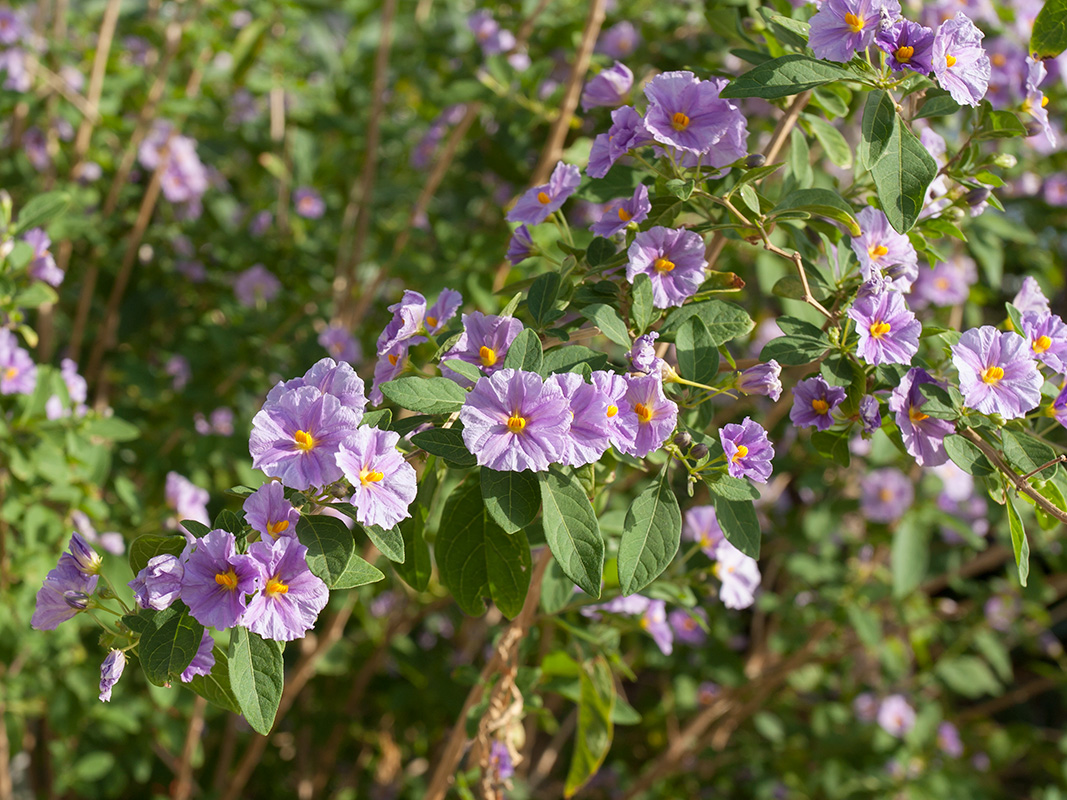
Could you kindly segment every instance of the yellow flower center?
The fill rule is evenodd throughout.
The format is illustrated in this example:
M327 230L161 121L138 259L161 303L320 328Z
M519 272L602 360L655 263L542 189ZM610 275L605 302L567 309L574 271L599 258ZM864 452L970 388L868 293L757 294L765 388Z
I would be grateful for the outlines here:
M1047 96L1043 96L1041 101L1041 105L1043 108L1047 106L1049 102L1049 97Z
M391 365L395 366L398 360L398 356L394 354L389 354L387 357Z
M363 486L367 486L368 484L382 481L384 477L383 473L379 471L369 469L365 467L360 471L359 476L360 481Z
M544 191L540 191L537 196L538 201L543 205L547 205L551 200L550 196Z
M957 62L956 58L950 54L946 54L946 68L950 68L954 66Z
M286 594L289 589L288 585L281 580L280 576L276 575L268 580L265 588L265 592L268 596L272 596L280 594Z
M438 321L436 317L431 316L427 316L425 319L426 324L430 327L435 327L438 325Z
M845 21L850 30L854 33L859 33L865 28L865 19L850 12L845 14Z
M19 372L18 368L11 366L6 368L3 372L3 376L5 380L14 380L18 376Z
M879 490L878 494L879 498L883 503L888 502L893 498L892 490L887 487Z
M897 60L902 63L909 63L914 54L914 48L910 46L905 45L900 47L895 51L894 55Z
M877 339L881 339L886 334L890 332L891 328L890 324L883 321L877 321L870 326L869 331L871 336Z
M1046 352L1052 346L1052 340L1047 335L1042 335L1033 341L1032 346L1033 351L1038 354Z
M936 288L943 290L949 288L949 282L945 277L935 279L935 284Z
M491 367L497 363L498 359L496 352L492 348L483 345L479 351L479 357L483 365L487 367Z
M607 418L611 418L617 415L618 411L618 407L615 405L609 405L606 414Z
M680 132L686 130L690 124L690 117L683 112L679 111L674 113L672 117L672 125L673 129Z
M1006 66L1007 60L1006 55L1002 53L997 53L990 58L994 66L1001 67Z
M294 439L299 449L306 452L312 450L317 444L315 439L311 433L303 430L297 430L294 435Z
M628 212L626 208L620 206L617 211L619 219L624 222L628 222L632 217L632 213Z
M812 399L812 407L815 412L821 415L827 414L829 410L829 404L824 400L820 398Z
M641 423L647 423L652 419L653 411L646 404L638 403L634 405L634 410L638 417Z
M911 406L909 409L909 418L912 423L920 422L929 418L927 414L922 413L916 406Z
M877 259L887 254L888 254L888 248L883 245L880 244L876 245L871 245L868 249L869 256L873 259Z
M267 531L271 536L276 538L277 536L287 530L289 526L289 522L287 519L283 519L276 522L268 522Z
M986 368L981 374L981 379L987 384L994 385L1004 378L1004 370L998 366L994 365Z
M661 257L656 259L653 266L657 273L664 273L672 271L675 267L675 263L664 257Z
M237 588L238 580L233 567L231 567L224 573L215 574L215 582L231 592Z
M507 426L510 431L517 434L522 432L526 426L526 419L520 415L518 411L516 411L507 419Z
M748 455L749 449L744 445L738 445L735 454L731 458L731 462L735 463L744 458Z

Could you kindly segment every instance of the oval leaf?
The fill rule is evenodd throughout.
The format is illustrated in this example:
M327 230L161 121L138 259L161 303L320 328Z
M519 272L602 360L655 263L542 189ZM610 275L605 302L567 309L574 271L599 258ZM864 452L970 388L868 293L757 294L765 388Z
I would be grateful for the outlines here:
M257 732L263 735L269 734L275 720L284 685L284 669L281 646L277 642L265 640L245 628L238 626L231 629L228 657L232 691L243 715L250 726Z
M573 474L564 473L558 466L551 466L547 472L539 473L543 509L542 523L546 540L555 558L566 575L585 592L594 598L600 598L604 562L605 546L596 515L583 488Z
M618 568L620 584L623 594L632 594L643 589L660 575L673 559L679 548L682 522L678 501L668 482L668 470L665 466L655 484L647 489L633 501L626 514L618 557Z

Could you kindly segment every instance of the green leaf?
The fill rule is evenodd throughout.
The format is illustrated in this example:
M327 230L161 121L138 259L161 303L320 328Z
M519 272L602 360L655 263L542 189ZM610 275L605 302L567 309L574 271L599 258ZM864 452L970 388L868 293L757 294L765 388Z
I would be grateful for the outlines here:
M524 531L509 535L488 518L482 499L479 481L469 479L449 496L443 511L435 546L441 581L452 594L463 611L472 617L485 613L484 597L489 596L506 616L513 617L520 611L529 585L530 567L530 551Z
M648 226L660 226L671 227L682 207L682 202L674 196L653 197L650 202L651 208L644 224Z
M895 102L889 93L878 88L868 95L862 118L859 154L861 163L867 170L871 170L885 154L891 142L897 122L897 114Z
M754 97L772 99L794 95L834 81L847 79L852 77L850 72L826 62L798 54L791 54L767 61L735 79L721 91L720 97L734 99Z
M61 191L54 191L34 197L23 206L18 215L17 223L12 233L19 234L36 227L45 227L49 222L58 217L67 209L71 202L71 197L68 193Z
M736 304L714 299L700 302L687 304L673 310L668 315L660 332L664 337L669 338L690 318L696 316L703 322L711 338L711 342L716 347L748 333L753 329L754 323L745 310Z
M532 318L538 326L544 326L548 320L550 314L554 311L554 307L561 284L561 278L558 272L548 272L540 275L535 279L529 290L527 303Z
M927 90L927 98L913 118L914 119L928 118L940 116L950 116L960 112L961 106L946 92L942 90Z
M505 368L520 370L536 373L540 373L543 361L542 346L537 333L531 329L524 328L516 337L509 346L504 363Z
M1026 127L1015 113L1005 110L989 110L984 116L980 128L974 136L975 141L1020 137L1024 137L1028 135Z
M892 131L885 145L883 154L871 168L871 172L882 208L893 228L900 233L906 233L915 223L922 209L926 191L938 172L938 164L920 141L902 122L898 116L894 114Z
M797 335L788 335L771 339L764 347L760 355L760 361L765 362L773 360L784 366L799 366L815 362L829 347L829 340L820 331L820 336L816 338Z
M210 532L210 528L202 523L192 520L183 520L179 523L194 536L198 537L202 537Z
M137 537L131 544L128 558L131 571L134 576L147 566L150 559L160 554L180 555L184 550L186 543L184 536L177 534L163 536L148 534Z
M617 255L617 246L611 241L602 237L595 237L589 245L586 252L586 260L590 267L597 268L605 265L612 261Z
M723 472L721 473L704 473L704 479L712 493L727 500L738 501L752 501L759 498L759 493L749 481L733 477Z
M850 451L848 445L848 436L846 432L818 431L811 436L812 444L820 454L846 469L850 464Z
M405 560L405 553L403 537L396 526L386 529L377 525L362 525L363 530L379 551L391 561L402 564Z
M1035 20L1028 51L1037 59L1042 60L1054 58L1062 53L1067 47L1067 0L1047 0Z
M948 390L934 383L920 384L920 392L925 399L921 406L922 413L932 418L948 420L955 420L962 416L953 402L952 396Z
M94 417L86 420L83 430L87 435L96 436L116 442L134 441L140 437L140 431L137 426L118 417Z
M273 726L284 687L284 668L281 645L273 641L267 641L243 627L237 626L231 629L228 655L232 690L242 714L253 730L265 736L269 734Z
M718 373L719 361L718 348L712 341L706 326L698 316L692 316L680 328L676 337L677 359L681 376L691 381L707 385L711 383Z
M926 573L929 560L929 530L925 525L919 524L914 515L909 514L902 518L894 531L890 557L893 593L896 598L904 597L916 589L921 583Z
M683 201L688 200L694 190L696 185L694 180L673 179L666 181L665 188L673 195Z
M790 134L789 162L789 172L792 176L795 184L802 188L810 187L814 181L814 173L811 163L810 149L804 132L799 127L794 127Z
M607 363L607 354L579 345L570 345L551 349L545 354L542 369L545 375L563 372L573 371L576 366L587 364L593 371L603 369Z
M783 211L802 211L843 223L853 235L860 235L860 229L852 207L835 192L827 189L810 188L792 191L778 201L770 216Z
M482 468L480 475L483 501L490 516L506 533L512 533L526 527L534 521L540 508L539 482L535 474L531 472L498 471Z
M965 472L975 477L990 476L995 470L978 447L962 435L952 434L944 438L943 442L947 454L952 461Z
M1021 518L1014 504L1011 492L1006 492L1006 506L1014 556L1017 564L1020 583L1024 588L1027 584L1029 569L1029 557L1030 553L1029 546Z
M713 499L717 519L726 539L741 552L755 559L759 558L761 532L759 522L752 502L730 500L716 494Z
M384 580L385 574L357 554L353 552L343 572L334 579L334 584L329 588L336 589L350 589Z
M574 583L563 572L557 561L553 559L549 563L543 577L540 601L541 608L546 614L555 615L568 605L574 597Z
M851 169L853 162L852 150L847 141L837 128L822 118L809 115L805 115L805 119L815 137L823 148L831 162L844 169Z
M365 413L360 423L361 426L372 427L387 430L390 424L392 417L390 409L378 409L380 410L370 411Z
M638 273L635 277L631 288L632 302L630 313L634 328L640 333L644 333L650 326L655 316L654 300L652 286L649 276L644 273Z
M655 484L644 491L630 505L625 518L618 556L618 568L621 591L626 595L641 591L664 571L678 551L681 532L681 514L677 499L668 482L668 466L665 466Z
M617 310L605 304L595 304L581 308L581 314L587 319L593 322L608 339L628 350L631 346L631 339L625 323L621 318Z
M453 381L440 377L423 378L419 377L405 377L383 384L380 388L386 398L404 408L423 414L445 414L457 411L462 407L467 393Z
M997 695L1002 688L987 664L978 657L966 655L953 658L943 659L936 664L935 672L952 691L969 698L976 698L985 694Z
M612 715L616 700L616 690L610 667L603 657L599 657L584 665L579 675L580 688L578 707L578 716L573 754L564 786L564 798L571 798L590 781L602 765L610 748L613 736Z
M305 514L300 517L296 529L296 534L300 542L308 548L306 559L311 572L323 580L329 588L334 588L336 582L345 571L354 553L354 539L352 534L341 520L330 516Z
M208 676L197 675L186 685L194 692L218 707L240 715L241 710L236 698L233 693L229 675L229 661L227 655L220 647L215 647L213 651L215 662Z
M37 281L29 286L17 292L12 302L14 306L21 308L37 308L46 304L55 304L58 300L58 293L49 285L41 281ZM35 346L35 342L27 340L31 347Z
M1001 434L1004 453L1006 460L1022 474L1028 474L1055 459L1058 455L1053 448L1040 440L1028 434L1010 429L1003 429ZM1053 477L1058 469L1058 462L1037 473L1034 479L1047 480Z
M424 537L424 528L427 511L424 505L416 505L412 511L412 516L402 521L399 526L404 542L405 552L409 555L403 564L394 564L394 569L400 577L414 589L419 592L425 591L429 584L432 572L432 564L428 545Z
M246 520L243 515L239 515L231 509L223 509L216 517L212 525L213 529L220 529L237 535L244 534L249 527Z
M565 472L557 466L551 466L547 472L539 473L543 509L542 523L546 540L554 556L567 576L593 599L600 597L605 553L605 545L596 515L583 488L573 473Z
M161 686L179 678L181 673L189 666L196 654L202 639L203 626L193 618L184 604L177 602L166 610L157 612L143 611L138 615L147 617L149 624L142 634L138 648L138 653L145 675L151 683Z
M441 457L449 464L456 467L465 468L476 466L477 462L476 457L468 451L463 440L461 431L454 428L433 428L415 434L411 440L413 444L431 454Z
M480 378L484 375L474 364L458 359L449 359L441 363L441 367L450 369L473 383L477 383Z

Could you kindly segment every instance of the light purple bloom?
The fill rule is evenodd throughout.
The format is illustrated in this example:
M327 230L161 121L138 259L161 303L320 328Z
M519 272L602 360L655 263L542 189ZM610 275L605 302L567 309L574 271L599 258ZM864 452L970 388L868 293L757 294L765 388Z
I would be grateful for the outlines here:
M655 342L659 336L659 332L653 331L636 338L627 356L630 361L633 372L645 374L655 374L660 375L667 366L665 361L657 356Z
M887 56L887 62L891 69L897 71L907 69L926 75L933 70L932 61L934 31L910 20L901 20L890 27L880 30L875 37L876 44Z
M180 675L180 680L184 683L189 683L197 676L206 676L210 674L215 662L214 649L214 640L205 628L197 652L189 665Z
M883 699L878 711L877 722L881 728L897 738L903 738L914 726L916 719L915 712L902 695L894 694Z
M0 44L8 46L16 44L23 40L26 36L27 32L25 27L22 21L14 10L5 7L0 9Z
M71 402L78 405L85 403L87 396L87 383L85 379L77 373L77 365L72 359L64 358L61 362L61 376L66 386Z
M345 407L356 414L358 422L362 417L367 402L364 392L364 383L349 363L345 361L336 362L331 358L323 358L318 361L301 377L277 384L268 392L265 407L277 402L287 392L306 386L314 387L324 394L332 395Z
M580 374L572 373L561 373L549 376L545 381L546 385L555 384L560 390L568 404L571 417L568 433L564 440L566 453L561 462L577 468L598 461L610 445L612 426L607 415L610 403L607 397L592 385L585 382Z
M164 372L172 377L172 388L176 391L181 391L188 383L191 377L191 369L188 361L184 356L178 355L172 355L164 367Z
M884 212L869 206L855 215L861 230L860 236L851 238L851 246L860 262L861 273L865 281L884 275L891 279L893 288L901 292L907 292L918 275L918 261L916 252L907 235L898 233L892 229Z
M354 432L361 416L352 409L344 406L332 394L324 394L313 386L303 386L283 393L273 404L269 402L253 419L250 447L254 468L260 469L271 477L277 477L288 487L300 490L325 486L340 479L343 475L334 458L341 443Z
M506 744L499 740L494 740L490 746L489 761L489 771L496 781L501 782L509 780L514 774L513 760Z
M514 48L517 41L511 32L501 28L488 11L479 9L468 18L468 25L482 49L484 55L489 56L508 52Z
M958 343L951 348L953 362L959 372L960 388L967 406L985 414L998 414L1007 420L1021 417L1040 404L1042 379L1026 340L1015 332L1000 332L989 325L963 332Z
M581 174L578 167L565 164L561 161L556 166L547 184L533 187L520 197L506 217L507 221L524 223L533 225L542 223L552 213L559 209L578 187L581 181Z
M1035 358L1057 373L1067 373L1067 326L1058 315L1035 312L1028 312L1022 315L1023 333L1030 344L1030 349Z
M937 743L942 752L953 758L959 758L963 755L964 749L958 730L955 725L948 721L944 721L939 724L937 734Z
M319 219L325 214L325 204L320 194L314 189L307 187L303 187L295 190L293 197L294 204L297 215L309 219Z
M1049 116L1046 106L1049 101L1038 87L1047 75L1047 69L1042 61L1026 57L1027 73L1025 84L1026 96L1022 105L1022 111L1029 114L1038 125L1047 145L1051 148L1056 148L1056 136L1050 124Z
M260 569L250 556L237 554L234 534L216 528L194 542L194 548L187 559L182 580L181 599L188 607L191 615L203 625L221 630L229 628L240 622L246 607L246 596L260 588Z
M78 613L88 608L89 598L95 591L99 578L98 574L88 575L80 570L73 556L65 551L60 557L56 567L49 572L43 582L42 588L37 592L35 609L31 619L31 627L37 630L53 630L61 623L72 618Z
M781 372L781 366L773 359L766 363L760 363L738 373L734 386L744 395L761 395L768 396L774 401L778 401L783 390L780 378Z
M84 574L88 576L99 574L102 563L102 557L93 550L82 536L78 533L74 532L68 547L69 552L73 559L77 568Z
M326 349L331 358L344 362L355 363L362 360L362 351L359 343L356 339L344 326L337 324L333 324L323 329L318 338L319 345Z
M933 70L940 86L947 91L958 104L978 106L988 87L991 71L990 61L981 44L984 34L961 10L955 17L942 23L937 31L933 45Z
M16 337L11 331L5 328L0 328L0 395L19 394L32 394L36 388L37 378L37 368L32 358L27 351L18 346Z
M692 541L698 543L705 554L712 560L716 559L715 552L718 545L725 537L718 523L714 505L692 507L685 512L683 525L682 536L686 541Z
M506 256L510 264L516 266L523 261L531 256L535 248L527 226L521 223L514 231L507 250Z
M877 717L879 703L875 696L869 692L864 692L855 697L852 705L854 713L857 719L862 722L873 722Z
M613 123L608 132L596 136L592 145L586 172L590 177L601 178L605 176L613 164L628 151L651 144L653 139L640 114L632 106L624 106L611 112Z
M741 424L728 424L719 430L719 437L727 459L727 470L732 477L739 478L746 477L758 483L766 483L772 472L771 460L774 456L774 450L767 433L762 426L746 417Z
M739 111L733 105L719 97L721 82L701 81L690 71L673 71L659 74L646 85L645 92L649 102L643 125L659 143L697 154L708 152L727 132Z
M184 560L178 556L164 553L151 558L146 565L128 585L133 590L135 599L142 609L165 610L180 596L184 574Z
M828 430L834 423L832 411L845 400L846 393L843 388L829 385L821 375L800 382L794 386L793 393L794 399L790 414L791 421L798 427L814 426L819 430Z
M1055 419L1064 427L1067 428L1067 385L1064 386L1053 402L1051 409Z
M918 350L918 340L923 326L907 308L902 294L893 290L877 295L869 295L857 299L848 313L848 317L855 321L859 340L856 351L860 358L872 365L889 364L909 364Z
M857 50L863 50L871 45L879 28L884 11L892 21L900 17L900 6L898 0L825 0L810 21L809 45L817 58L840 62L849 62Z
M648 187L640 183L636 188L632 197L613 201L609 203L601 219L589 228L597 235L607 238L623 230L632 224L638 224L644 221L651 210L651 204L648 198Z
M1021 600L1016 596L1008 594L998 594L989 598L984 605L984 613L987 623L995 630L1002 632L1009 632L1022 610Z
M112 689L123 673L126 663L126 655L122 650L111 649L101 666L101 677L99 687L99 699L103 702L110 702Z
M931 269L920 269L907 300L911 308L918 310L930 305L942 307L962 304L967 300L971 286L977 282L977 270L973 260L965 256L957 255L937 264Z
M703 644L707 638L707 633L701 622L706 624L707 614L701 607L690 610L678 608L668 613L668 620L674 635L679 641L696 646Z
M166 475L165 492L165 502L168 507L174 510L176 519L167 527L176 528L179 521L187 519L209 525L211 521L206 507L210 497L208 491L197 486L179 473L172 471Z
M51 241L46 232L40 228L35 228L28 231L22 236L23 240L33 248L33 253L29 268L30 276L56 287L62 283L65 273L58 267L50 250Z
M421 293L406 289L402 299L388 308L394 315L379 337L377 343L378 354L381 355L401 344L413 345L426 341L423 337L415 335L423 328L426 311L426 299Z
M392 348L387 352L381 355L376 363L371 390L369 394L369 400L372 405L379 406L383 404L384 398L380 389L381 385L393 380L403 372L406 366L409 346L406 342Z
M522 322L512 317L503 317L474 312L462 316L464 330L454 346L440 358L442 362L452 359L458 359L474 365L486 375L491 375L503 368L504 361L511 343L523 328ZM471 381L446 367L442 367L441 374L466 387L471 385Z
M934 379L920 367L909 371L892 393L888 402L889 409L894 413L896 423L901 433L906 451L922 466L938 466L945 463L948 457L943 445L944 438L955 432L955 427L951 421L929 417L920 410L927 400L919 388L925 384L933 384L945 389L945 384Z
M874 395L865 395L860 401L858 407L858 412L860 420L863 426L863 433L867 436L874 435L872 434L882 426L882 417L878 400Z
M665 601L657 599L651 599L639 622L642 629L649 633L660 650L665 655L670 655L673 650L673 631L667 620L665 608Z
M326 584L311 572L306 562L307 548L294 537L282 537L272 541L258 541L249 546L248 557L259 571L259 593L249 602L241 622L244 627L264 638L279 641L290 641L304 636L314 625L318 615L328 602L329 594Z
M623 63L616 61L612 67L603 70L587 82L581 97L581 103L583 111L588 111L595 107L615 107L621 105L632 88L634 79L632 71Z
M724 538L717 546L715 552L715 574L721 583L719 598L727 608L738 610L750 607L755 602L755 593L759 587L762 579L756 560L744 554Z
M679 306L696 292L704 278L704 271L707 263L704 257L704 243L701 235L685 229L670 229L660 226L656 226L646 231L639 232L628 250L627 279L632 283L638 274L643 273L649 276L653 290L654 307L659 308Z
M861 510L866 517L874 522L891 523L899 519L911 505L914 499L914 488L912 483L900 470L893 468L884 468L870 471L861 481Z
M354 489L350 502L356 507L358 521L364 525L377 525L389 529L410 515L409 507L416 495L416 472L396 448L400 437L397 433L369 427L360 427L340 448L336 458L337 463Z
M439 333L456 314L463 302L461 293L452 289L446 288L441 291L436 302L428 309L424 318L424 325L426 333L433 335Z
M624 58L632 53L640 42L642 38L635 28L632 22L624 20L601 33L596 45L596 52L603 53L613 58Z
M280 482L272 481L263 485L245 499L243 506L245 519L253 529L272 538L295 535L296 525L300 518L300 512L284 497L284 487Z
M1028 312L1038 312L1042 314L1051 314L1049 301L1036 280L1031 276L1026 276L1023 281L1021 288L1012 301L1012 303L1022 315Z
M625 376L626 394L618 408L617 436L620 441L612 441L620 451L636 458L643 458L661 446L672 434L677 424L678 406L664 395L662 380L659 375Z
M622 420L618 413L624 404L627 391L627 384L625 378L619 374L603 371L594 371L591 376L591 382L595 389L604 397L608 404L606 415L608 422L610 443L620 450L623 442L632 437L630 431L622 427Z
M479 465L498 471L545 471L551 463L560 463L567 454L566 438L570 421L570 409L558 385L554 383L546 383L535 373L504 368L490 376L481 378L469 394L459 415L464 427L462 435L468 450L476 456Z
M234 282L234 290L236 298L241 305L252 308L261 302L268 303L276 297L282 288L281 282L261 264L256 264L239 274Z

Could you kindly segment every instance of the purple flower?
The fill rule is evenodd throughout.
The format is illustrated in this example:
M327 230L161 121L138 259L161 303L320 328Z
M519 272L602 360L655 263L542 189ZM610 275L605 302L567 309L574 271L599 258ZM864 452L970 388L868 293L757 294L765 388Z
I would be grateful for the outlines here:
M877 295L869 295L857 299L847 315L855 322L859 340L857 351L860 358L872 365L889 364L909 364L918 350L918 342L922 326L913 313L907 309L902 293L890 291Z
M426 299L421 293L406 289L402 299L388 308L394 315L379 337L377 343L377 351L380 356L400 344L414 345L426 340L415 334L423 328L426 311Z
M597 41L596 51L607 55L613 58L623 58L631 54L641 41L640 35L636 30L632 22L625 20L616 24L602 33Z
M559 209L565 201L578 187L581 181L581 174L578 167L558 162L547 184L534 187L521 196L506 217L508 221L524 223L533 225L542 223L552 213Z
M0 395L19 394L32 394L36 388L37 368L32 358L27 351L18 346L16 337L11 331L5 328L0 328Z
M770 362L757 364L737 374L735 386L743 395L762 395L769 396L776 403L779 399L783 389L780 378L781 372L781 366L773 358Z
M723 538L715 549L715 574L721 583L719 598L727 608L738 610L750 607L754 603L756 591L759 587L762 579L756 560L742 553L727 540Z
M632 197L610 202L601 219L590 228L596 235L607 238L625 229L631 224L638 224L644 221L651 210L651 204L648 198L648 187L640 183L636 188Z
M513 760L506 744L499 740L494 740L490 746L489 761L489 770L495 781L500 782L506 781L511 778L514 774Z
M313 627L318 615L328 602L329 594L326 584L311 572L306 562L307 548L294 537L282 537L273 541L260 541L249 545L248 558L259 571L259 592L248 604L242 620L242 625L263 638L278 641L290 641L301 637Z
M632 71L623 63L616 61L613 66L602 71L587 82L581 97L581 103L583 111L588 111L594 107L615 107L621 105L632 88L634 77Z
M570 421L570 409L557 383L545 383L536 373L507 369L503 369L490 376L481 378L469 394L459 415L464 427L462 435L467 448L476 456L479 465L498 471L545 471L551 463L560 463L567 454L566 438Z
M655 343L659 336L659 332L653 331L636 338L631 349L627 355L633 372L645 374L661 374L663 369L666 365L665 361L657 356Z
M1023 281L1021 288L1014 298L1012 303L1022 315L1028 312L1038 312L1042 314L1051 314L1049 302L1037 281L1032 276L1026 276Z
M814 426L819 430L828 430L834 423L832 411L845 400L846 394L843 388L829 385L822 376L814 376L795 385L793 391L794 401L790 413L790 420L798 427Z
M639 232L628 250L627 278L632 284L637 274L644 273L650 277L655 308L664 308L683 305L684 301L694 294L704 278L704 270L707 264L704 255L704 243L701 235L685 229L672 229L656 226L646 231Z
M613 427L607 415L610 404L609 399L592 385L584 382L581 375L574 373L553 374L545 380L546 385L553 384L559 388L569 406L571 417L568 433L564 440L567 452L560 462L577 468L598 461L610 445L610 436Z
M284 486L279 482L272 481L265 484L245 499L243 506L245 519L252 528L262 534L269 535L272 539L284 535L290 536L295 535L295 527L300 518L300 512L284 497Z
M424 318L425 331L432 336L439 333L456 314L463 302L461 293L455 290L446 288L442 290L436 302L428 309Z
M1029 114L1038 125L1047 145L1051 148L1056 148L1056 136L1050 124L1047 108L1048 99L1038 87L1047 75L1047 69L1042 61L1026 57L1027 73L1025 84L1026 96L1022 104L1022 111Z
M210 497L208 491L197 486L177 472L171 471L166 475L165 490L165 502L168 507L174 510L176 519L167 526L173 529L178 527L177 523L181 520L190 519L209 526L211 521L206 507Z
M173 377L172 388L176 391L181 391L188 383L191 377L191 369L188 361L184 356L178 355L173 355L167 362L164 368L165 373Z
M987 623L995 630L1002 632L1009 632L1022 609L1020 600L1017 596L1008 594L998 594L989 598L984 605L984 613Z
M934 31L910 20L900 20L895 24L879 31L875 38L877 46L887 54L887 62L892 70L897 71L907 69L926 75L933 70L932 59Z
M210 674L215 662L214 651L214 640L207 630L204 630L198 650L190 664L180 675L180 680L184 683L189 683L197 676L206 676Z
M889 409L894 413L896 423L901 433L906 451L922 466L937 466L945 463L948 458L943 445L944 438L955 432L955 426L949 421L930 417L920 411L926 399L919 388L924 384L933 384L945 389L945 384L934 379L922 369L916 368L910 370L892 393L888 402Z
M0 11L0 44L8 46L16 44L23 40L27 32L23 23L14 10L7 8L2 8Z
M1000 332L989 325L963 332L957 345L952 346L952 360L959 373L960 388L967 406L985 414L998 414L1007 420L1021 417L1040 403L1040 392L1043 382L1026 340L1015 332Z
M54 287L58 286L62 283L65 273L58 267L50 250L51 241L46 232L40 228L35 228L26 232L22 239L34 249L29 267L29 273L31 277L45 282Z
M221 630L229 628L240 622L246 607L246 596L260 587L260 569L251 556L236 554L234 534L216 528L194 542L194 548L186 560L180 598L188 607L191 615L203 625Z
M948 721L944 721L939 724L937 734L937 743L942 752L953 758L959 758L963 755L964 749L958 730L955 725Z
M970 287L977 282L977 273L974 261L966 256L955 256L944 262L940 262L931 269L920 270L911 290L908 301L911 308L918 310L930 305L939 306L952 306L961 304L967 300Z
M871 692L864 692L855 697L852 705L854 713L857 719L862 722L873 722L877 717L879 702Z
M389 529L410 515L409 507L416 494L416 474L414 468L406 462L396 447L400 437L397 433L369 427L360 427L340 448L335 460L354 489L350 502L357 508L357 520L364 525L377 525Z
M533 241L525 224L520 224L514 231L507 250L506 256L510 264L516 266L523 261L531 256L535 248Z
M746 417L741 424L728 424L719 430L719 435L727 460L727 469L730 476L737 478L747 477L756 482L766 483L772 472L771 460L774 456L774 450L767 433L762 426Z
M915 712L902 695L894 694L885 698L880 705L877 716L877 722L883 730L897 738L903 738L914 726L916 719Z
M178 556L164 553L151 558L146 565L128 585L133 590L135 599L142 609L165 610L180 596L184 571L184 560Z
M332 395L346 408L357 414L357 423L362 417L367 401L364 394L364 383L349 363L345 361L337 362L330 358L323 358L317 362L301 377L277 384L268 393L265 406L275 403L286 393L304 386L314 387L324 394Z
M474 365L486 375L491 375L503 368L503 364L511 343L523 328L522 322L512 317L502 317L474 312L462 316L464 331L453 347L440 358L442 362L452 359L458 359ZM441 374L464 386L470 386L471 382L463 376L443 366Z
M708 152L727 132L739 111L733 105L719 97L721 83L700 80L690 71L673 71L659 74L646 85L645 92L649 102L643 125L659 143L697 154Z
M874 395L865 395L860 401L858 408L859 417L863 427L863 432L865 436L873 435L875 431L881 427L882 421L882 417L878 400Z
M325 204L320 194L314 189L307 187L303 187L295 190L293 197L294 204L297 215L309 219L319 219L325 214Z
M907 292L918 275L918 264L916 252L908 237L893 230L883 212L871 206L860 211L856 216L861 232L860 236L851 239L851 245L859 260L862 275L865 281L885 275L892 281L892 287L901 292Z
M723 532L717 521L716 513L712 505L692 507L685 512L682 535L685 540L698 543L705 554L712 560L716 559L715 552L718 545L724 538Z
M99 699L103 702L110 702L112 689L123 673L126 663L126 656L124 651L112 648L101 665L101 674Z
M702 622L706 625L707 614L702 608L696 608L691 611L686 609L678 608L668 613L668 621L675 637L680 641L688 644L698 646L704 643L708 637Z
M824 0L818 12L810 19L809 45L817 58L840 62L849 62L857 50L863 50L870 46L879 28L884 11L892 21L900 17L900 6L898 0Z
M639 623L642 629L649 633L660 650L665 655L671 655L673 648L673 631L667 620L665 608L665 600L651 599L642 615Z
M947 91L958 104L977 106L985 94L989 83L991 72L990 61L981 44L984 34L961 10L955 17L942 23L937 31L933 45L933 70L940 86Z
M626 393L618 409L618 427L616 435L620 441L612 440L620 451L636 458L643 458L661 446L672 434L677 424L678 406L664 395L662 380L659 375L625 376Z
M378 361L376 362L371 390L369 394L369 400L372 405L379 406L383 404L384 399L379 386L398 377L403 371L406 365L409 345L404 343L396 346L380 356Z
M239 274L234 283L234 291L238 301L242 305L248 307L255 307L259 302L268 303L281 291L282 286L280 281L261 264L256 264Z
M1028 312L1022 315L1023 333L1029 342L1032 354L1040 361L1058 373L1067 373L1067 326L1058 315Z
M645 126L644 119L632 106L624 106L611 112L613 123L608 132L596 136L592 145L586 172L590 177L601 178L605 176L615 162L629 151L652 143L651 134Z
M478 10L468 18L468 25L486 56L496 55L510 51L515 47L516 41L514 35L509 31L502 29L487 10Z
M255 237L260 237L268 231L273 222L273 215L271 211L267 210L262 210L253 215L249 224L249 232Z
M326 349L330 357L340 361L354 363L362 360L362 351L359 343L355 338L344 326L337 324L333 324L323 329L318 338L319 345Z
M622 420L619 414L620 409L624 404L627 391L627 384L623 376L614 373L603 371L594 371L591 376L592 386L604 397L608 404L605 414L608 420L610 443L618 449L630 437L630 432L622 427Z
M914 499L914 488L912 482L899 470L892 467L870 471L861 481L861 510L866 517L874 522L889 523L897 521L911 505Z
M74 557L69 553L63 553L58 560L57 566L48 573L41 588L37 593L35 609L31 619L31 627L37 630L53 630L61 623L72 618L78 613L88 608L89 598L95 591L99 578L97 574L89 575L80 570Z

